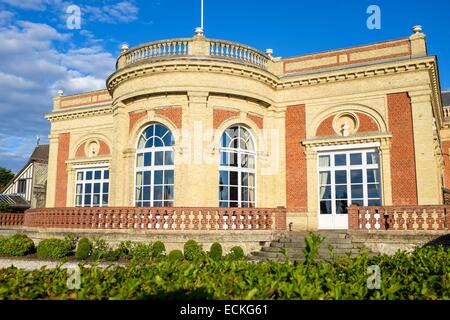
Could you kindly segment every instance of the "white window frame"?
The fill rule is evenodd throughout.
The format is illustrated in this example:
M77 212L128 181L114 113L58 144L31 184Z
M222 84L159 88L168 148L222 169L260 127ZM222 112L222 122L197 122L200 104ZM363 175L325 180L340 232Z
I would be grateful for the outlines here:
M220 178L220 171L227 171L228 173L233 172L237 172L238 176L238 186L232 185L238 188L238 208L257 208L257 154L256 141L252 132L250 129L242 125L233 125L224 130L221 136L220 142L219 159L219 180ZM238 148L222 147L222 138L226 131L227 130L236 127L241 128L248 132L253 145L253 150L249 150L240 148L240 143ZM252 187L254 192L254 196L253 207L243 207L242 192L243 185L242 184L242 173L254 174L254 186ZM237 153L238 167L226 166L221 165L221 158L223 152L227 152L229 154L233 153ZM250 155L254 157L254 168L245 168L241 167L243 155ZM230 200L230 189L232 186L229 180L227 185L222 185L228 187L228 200L225 201L220 199L220 189L219 190L219 208L220 206L220 202L227 202L229 206L230 202L237 202ZM250 205L251 201L246 201L247 204ZM220 179L218 187L220 188L220 183ZM240 135L237 139L241 139Z
M111 190L110 177L111 172L110 171L109 165L94 165L92 166L82 165L74 167L75 169L75 179L74 202L74 207L80 208L81 207L108 207L110 202L110 194ZM100 183L100 191L99 195L100 199L100 202L98 206L94 206L93 202L94 188L94 183ZM84 202L85 194L85 184L92 184L92 189L90 194L91 198L91 204L87 206ZM104 189L103 191L104 183L108 183L108 196L107 203L105 206L103 203ZM92 172L92 180L86 180L86 172L90 171ZM95 180L95 171L101 171L101 179ZM76 199L80 195L82 196L82 205L77 205ZM82 193L78 195L77 190L77 186L81 184L82 186ZM83 172L83 180L78 180L78 173ZM108 179L104 179L104 172L108 170Z
M161 123L156 122L150 124L144 128L138 136L137 145L134 161L134 179L133 202L136 207L144 207L143 203L150 201L150 207L153 207L155 202L162 202L163 206L165 202L170 202L174 207L174 193L171 200L162 199L154 200L154 190L155 186L154 181L154 175L155 171L163 171L173 170L173 184L165 184L164 177L163 178L163 183L159 186L162 186L163 194L164 196L164 188L167 186L173 186L173 194L175 187L175 151L173 145L168 146L145 148L139 149L139 141L146 130L150 127L156 125L160 125L166 128L173 138L173 133L168 127ZM150 185L145 186L150 188L150 200L138 200L136 196L137 190L137 174L140 173L144 174L144 172L150 172ZM155 165L155 154L158 152L163 152L164 154L163 162L165 162L165 152L172 152L173 156L173 165ZM149 152L151 155L151 162L149 166L145 166L143 160L143 166L138 166L138 154L144 154ZM143 183L140 188L144 188ZM138 202L143 204L138 206Z

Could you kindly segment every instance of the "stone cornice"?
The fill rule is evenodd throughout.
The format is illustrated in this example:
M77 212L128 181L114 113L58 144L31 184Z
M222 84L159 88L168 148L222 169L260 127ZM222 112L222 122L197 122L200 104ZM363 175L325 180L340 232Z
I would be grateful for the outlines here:
M100 107L81 109L74 109L70 110L58 111L51 113L45 114L45 118L51 122L63 120L75 119L88 117L100 115L105 114L112 114L112 105Z
M364 133L356 135L344 137L340 136L336 137L323 137L308 139L301 141L302 144L308 148L317 147L330 146L334 146L350 144L368 143L375 142L388 142L392 138L392 134L388 133Z

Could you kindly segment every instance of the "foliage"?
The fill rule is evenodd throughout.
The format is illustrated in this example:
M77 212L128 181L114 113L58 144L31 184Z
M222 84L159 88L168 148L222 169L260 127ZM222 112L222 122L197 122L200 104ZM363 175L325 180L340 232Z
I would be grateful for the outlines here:
M239 246L234 246L234 248L233 246L228 254L227 253L226 259L234 261L243 260L245 257L243 249Z
M88 238L82 238L78 243L75 254L75 256L77 260L84 260L88 259L90 255L92 250L92 246Z
M222 257L222 251L223 253L222 246L217 242L216 242L212 244L210 250L209 255L212 259L216 261L220 261Z
M168 256L168 260L171 262L175 262L184 260L184 256L182 251L181 250L177 250L175 249L170 252Z
M12 256L23 256L30 253L34 252L35 248L34 243L27 235L21 234L17 234L10 237L4 237L0 238L0 254L4 254Z
M153 244L152 249L152 257L157 259L161 258L165 256L166 251L164 243L160 241L157 241Z
M110 249L108 245L104 239L96 238L93 239L92 247L92 251L90 257L91 260L98 261L102 260L106 254Z
M392 256L382 255L371 257L365 253L355 258L343 258L327 261L316 259L307 261L282 263L269 261L257 263L227 260L215 261L206 256L204 260L173 262L168 259L149 265L130 264L128 267L114 266L104 269L96 267L81 267L81 287L77 290L71 290L66 286L67 270L58 268L27 271L12 267L0 270L0 299L166 299L189 299L193 300L208 299L250 299L254 300L277 299L323 299L327 300L342 299L364 300L379 299L429 299L433 300L450 299L450 251L440 247L417 248L413 253L399 252ZM370 290L367 285L368 276L367 267L374 265L379 266L381 271L381 286L379 290ZM172 251L168 257L176 255Z
M130 258L134 261L143 262L151 260L151 259L153 255L153 251L152 244L150 243L144 243L138 242L136 243L131 243L131 245L129 249L129 254Z
M193 261L199 259L203 256L203 250L201 246L194 240L188 240L184 245L184 255L185 259L189 261Z
M37 255L41 258L60 259L66 257L70 254L71 250L71 243L66 239L45 239L40 242L37 247Z
M2 189L5 188L8 183L14 178L14 175L10 170L3 167L0 167L0 192L4 190Z
M311 232L308 237L305 237L305 247L303 250L305 258L305 261L310 262L314 260L319 254L319 248L321 244L324 240L325 238L322 236L315 234Z
M12 208L11 207L8 203L4 202L0 202L0 213L10 213L12 212Z
M122 252L118 249L114 249L116 250L109 250L106 252L105 253L103 258L107 261L118 261L120 258L122 254Z

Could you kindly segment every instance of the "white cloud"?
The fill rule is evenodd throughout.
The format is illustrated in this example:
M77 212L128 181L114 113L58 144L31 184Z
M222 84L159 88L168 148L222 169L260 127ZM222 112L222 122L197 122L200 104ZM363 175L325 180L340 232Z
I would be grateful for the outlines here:
M48 25L20 21L12 25L0 27L0 38L2 42L0 49L0 88L2 88L2 97L0 101L0 166L7 166L14 170L18 170L19 163L23 163L31 153L36 135L46 137L49 132L49 124L44 118L44 114L52 111L52 96L61 88L67 94L104 88L107 76L114 71L115 59L111 54L98 45L93 47L77 46L73 43L69 43L71 36L60 32Z
M45 10L46 6L51 2L48 0L0 0L0 3L5 3L13 7L22 9L33 10L38 10L40 11Z
M14 13L10 11L4 10L0 10L0 25L5 25L9 23L14 16Z

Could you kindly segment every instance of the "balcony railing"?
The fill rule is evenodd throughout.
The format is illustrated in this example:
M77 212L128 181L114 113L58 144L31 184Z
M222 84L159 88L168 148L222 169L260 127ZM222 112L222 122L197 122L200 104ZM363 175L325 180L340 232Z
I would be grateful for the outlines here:
M0 213L0 226L22 226L24 221L24 214L22 213Z
M110 208L52 208L28 210L25 214L24 227L31 227L79 229L121 229L166 230L278 230L286 230L286 208L273 209L229 208L148 208L126 207L112 207Z
M202 57L235 62L260 68L266 69L267 63L270 58L269 56L255 49L248 46L228 41L211 39L200 37L193 38L171 39L148 43L131 49L126 48L118 58L117 66L117 70L143 61L152 62L181 58L193 57L198 58Z
M450 229L450 206L441 205L439 206L394 206L372 207L365 207L351 206L348 208L349 230L387 230L432 231L444 231Z
M450 118L450 107L443 107L443 110L444 118Z

